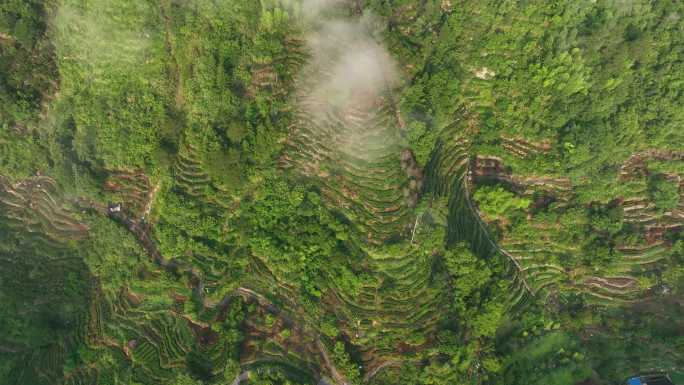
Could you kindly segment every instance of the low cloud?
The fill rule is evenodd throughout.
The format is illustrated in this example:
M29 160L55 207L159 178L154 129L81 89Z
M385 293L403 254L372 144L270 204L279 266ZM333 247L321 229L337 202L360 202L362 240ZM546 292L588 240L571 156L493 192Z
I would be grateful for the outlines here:
M311 115L330 114L332 110L346 109L376 103L386 92L397 84L398 76L397 65L385 48L374 37L372 31L375 19L369 15L353 18L345 16L344 8L334 9L343 5L341 0L304 0L304 11L311 17L316 14L315 19L309 21L312 30L306 39L311 57L301 76L300 93L304 94L304 99L316 103L304 103L303 110Z
M326 24L308 39L308 43L312 57L305 74L316 73L315 77L308 82L314 82L313 93L318 97L335 102L352 102L348 98L358 97L363 94L369 97L376 97L396 83L397 75L396 65L391 57L383 47L371 37L366 28L364 21L341 21L337 20Z
M303 0L302 5L303 14L306 18L310 20L320 16L328 10L332 9L339 6L343 4L343 0Z

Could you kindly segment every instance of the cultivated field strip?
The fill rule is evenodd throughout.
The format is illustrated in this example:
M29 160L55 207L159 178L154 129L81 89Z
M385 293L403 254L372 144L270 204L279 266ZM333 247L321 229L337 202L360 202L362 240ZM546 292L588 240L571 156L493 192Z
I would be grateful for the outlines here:
M196 143L199 139L194 138L188 132L186 139L183 143L179 152L174 169L174 176L175 186L185 194L192 198L226 209L230 207L230 198L229 200L227 189L220 184L213 181L206 169L205 161L202 156L203 152L201 144Z
M363 372L369 373L389 362L403 362L409 359L405 353L421 351L430 345L439 320L437 309L446 301L445 280L435 281L431 280L431 270L432 258L416 252L411 248L390 252L371 249L366 250L369 270L373 271L372 279L366 282L358 293L349 293L337 282L339 278L331 274L328 278L329 290L325 300L330 308L336 315L337 325L359 349L363 363Z
M52 178L41 176L32 177L13 184L8 180L0 176L0 216L9 228L21 233L29 234L48 246L73 240L79 240L85 238L88 233L88 227L76 219L73 212L68 209L56 182Z

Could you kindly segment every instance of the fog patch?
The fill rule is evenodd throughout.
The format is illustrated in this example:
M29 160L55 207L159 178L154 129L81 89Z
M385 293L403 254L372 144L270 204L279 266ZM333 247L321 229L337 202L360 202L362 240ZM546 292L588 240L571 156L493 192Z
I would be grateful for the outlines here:
M362 97L367 98L378 97L382 93L388 90L396 83L398 76L397 66L387 51L368 34L364 20L360 21L335 21L327 23L307 40L307 44L311 53L311 60L303 74L318 73L317 77L306 81L315 83L312 88L313 96L322 100L328 100L331 104L340 107L346 103L351 103L353 98Z
M298 91L303 101L300 107L309 116L319 117L332 115L339 115L344 121L346 112L376 108L380 103L385 102L389 90L398 85L399 73L397 64L373 33L376 18L368 14L352 19L348 17L349 11L341 13L342 0L305 0L303 12L313 19L308 20L311 31L306 38L310 58L300 77Z
M326 12L330 10L343 5L345 0L302 0L302 13L305 18L309 20L312 20L323 15Z

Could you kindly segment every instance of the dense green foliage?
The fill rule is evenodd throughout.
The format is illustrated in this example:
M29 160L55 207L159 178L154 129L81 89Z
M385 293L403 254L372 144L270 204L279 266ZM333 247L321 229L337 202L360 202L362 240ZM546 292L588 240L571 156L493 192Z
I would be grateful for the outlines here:
M0 385L128 385L341 384L535 384L566 385L612 384L641 371L664 371L684 377L684 5L679 1L569 0L547 1L385 0L346 1L252 0L5 0L0 7L0 281Z

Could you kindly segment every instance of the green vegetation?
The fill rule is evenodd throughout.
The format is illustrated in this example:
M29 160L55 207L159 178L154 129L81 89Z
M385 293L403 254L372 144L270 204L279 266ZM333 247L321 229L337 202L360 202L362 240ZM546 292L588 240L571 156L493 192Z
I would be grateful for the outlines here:
M517 210L526 210L530 205L530 200L518 198L514 194L507 191L500 187L495 188L484 186L477 190L473 196L476 201L480 204L480 209L481 213L488 217L497 218L510 215Z
M461 384L613 384L642 371L666 371L681 382L684 361L684 4L670 1L577 0L541 1L391 0L328 1L294 0L107 0L7 0L0 4L0 321L0 385L148 385Z

